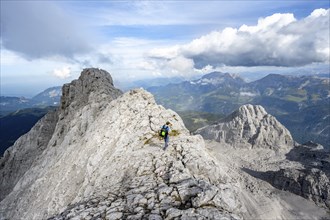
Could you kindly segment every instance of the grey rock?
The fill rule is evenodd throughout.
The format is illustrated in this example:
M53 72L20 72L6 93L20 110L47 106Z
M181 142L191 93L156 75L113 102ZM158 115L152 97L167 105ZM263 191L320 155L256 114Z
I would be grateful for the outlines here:
M221 202L235 198L235 207L226 202L226 207L214 206L215 213L231 212L237 216L242 215L236 203L240 204L237 183L228 176L206 149L202 137L190 135L177 113L157 105L152 95L142 89L136 89L123 94L113 87L111 76L104 71L96 69L85 69L78 80L64 86L62 100L57 116L52 122L53 131L50 131L41 147L43 151L38 154L28 168L15 167L11 172L21 173L11 182L16 186L8 190L0 204L0 219L61 219L81 217L81 218L130 219L150 218L150 214L166 218L166 211L172 208L180 210L185 218L202 217L194 211L204 209L204 206L194 207L194 199L198 199L203 191L215 187L217 191L225 190ZM22 152L30 148L31 140L35 140L38 136L35 131L27 134L28 139L13 146L12 151L3 164L0 171L8 175L12 166L8 162L21 153L22 161L26 159ZM161 150L165 141L158 139L158 130L167 121L171 121L173 130L179 135L170 137L170 143L167 151ZM43 118L39 126L48 126ZM232 184L231 190L224 189L227 184ZM7 178L1 178L1 184ZM214 200L214 204L223 204Z
M66 113L72 111L76 110L81 107L83 107L87 104L91 102L98 102L106 100L110 101L116 98L123 93L114 87L112 78L110 74L103 70L94 68L89 68L83 70L79 79L75 80L68 84L65 84L62 88L61 105L61 109L66 111Z
M315 168L302 170L295 169L291 169L287 168L288 169L281 169L276 172L271 172L272 176L271 177L271 183L278 188L289 191L308 199L313 201L320 206L330 208L330 182L328 176L324 172L320 170Z
M162 220L163 219L160 215L154 214L150 214L148 218L148 220Z
M118 219L122 219L123 215L123 213L119 212L111 212L113 213L108 213L110 214L106 215L105 219L113 220Z
M166 218L169 219L173 219L177 217L181 217L182 215L182 211L176 208L171 208L167 210L166 213Z
M285 156L285 160L280 160L276 162L276 169L270 170L264 172L248 171L251 174L256 177L261 178L272 184L275 187L282 190L288 191L314 202L317 206L329 209L330 201L329 195L330 193L330 152L324 149L322 145L309 142L304 145L297 145L288 152ZM267 163L263 165L267 168Z
M0 159L0 201L4 199L13 189L17 183L31 167L42 155L42 154L48 146L56 125L58 118L58 111L57 111L47 113L41 120L39 120L36 124L29 132L18 139L13 146L8 149Z
M237 110L227 117L215 124L198 129L196 133L201 135L206 139L214 140L220 142L229 144L236 147L265 148L273 149L278 151L291 149L295 143L289 131L279 122L272 115L268 114L262 106L246 104L242 106Z

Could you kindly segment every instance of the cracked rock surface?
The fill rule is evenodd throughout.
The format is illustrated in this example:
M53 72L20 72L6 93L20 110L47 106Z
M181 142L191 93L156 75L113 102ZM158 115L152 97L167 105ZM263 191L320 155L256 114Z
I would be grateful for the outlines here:
M174 112L156 104L153 95L139 88L123 94L113 87L111 76L103 70L93 69L85 69L80 78L64 86L62 101L58 111L42 119L31 131L21 138L12 146L1 160L0 174L2 175L0 182L5 193L0 203L0 219L153 219L241 219L241 213L245 210L238 197L238 185L207 151L201 136L191 136L178 115ZM175 136L170 136L170 143L167 151L162 150L165 141L158 139L158 130L167 121L171 121L172 129L176 131ZM34 149L38 153L25 155L30 149ZM39 134L43 134L43 139L38 142ZM19 161L29 160L28 165Z

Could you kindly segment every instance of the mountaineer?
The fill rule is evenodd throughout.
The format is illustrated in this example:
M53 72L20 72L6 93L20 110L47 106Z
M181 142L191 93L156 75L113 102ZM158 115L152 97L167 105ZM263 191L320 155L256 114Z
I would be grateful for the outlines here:
M165 144L164 148L162 149L165 150L166 150L167 146L168 148L169 136L169 132L172 130L170 129L171 123L167 121L166 124L164 124L161 128L159 135L164 138Z

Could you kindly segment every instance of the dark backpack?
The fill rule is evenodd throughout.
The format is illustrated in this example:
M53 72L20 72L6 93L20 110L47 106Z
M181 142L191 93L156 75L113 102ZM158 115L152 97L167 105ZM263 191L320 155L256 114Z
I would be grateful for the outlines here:
M166 137L168 134L168 132L165 126L165 124L161 129L159 133L159 136L164 137Z

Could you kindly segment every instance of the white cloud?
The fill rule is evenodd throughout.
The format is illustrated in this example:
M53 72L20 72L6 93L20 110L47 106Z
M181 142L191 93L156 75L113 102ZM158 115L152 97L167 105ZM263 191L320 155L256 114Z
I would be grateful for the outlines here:
M168 62L168 66L175 70L179 72L188 72L193 70L194 66L194 61L192 59L188 59L182 56L181 56L173 59Z
M53 71L53 75L61 79L65 79L70 77L71 75L71 71L70 67L64 67L61 69L56 69Z
M171 59L176 57L180 54L179 53L180 46L171 46L173 47L161 48L157 48L153 49L146 54L150 57L156 58L160 58Z
M313 17L315 17L326 16L329 12L330 11L322 8L321 9L317 9L312 12L310 16Z
M140 68L146 70L155 70L155 66L154 62L148 61L143 61L141 62L137 65L139 69Z
M165 48L158 48L154 49L149 52L149 58L157 58L158 62L162 63L167 62L167 66L179 70L178 66L182 65L182 69L186 69L188 62L178 62L178 60L192 60L189 64L193 63L198 70L210 65L214 67L231 66L244 66L248 67L257 66L277 66L290 67L308 65L308 64L329 62L329 10L321 9L317 9L311 13L311 15L298 21L293 14L281 14L277 13L267 17L259 19L257 25L253 26L243 25L238 29L229 27L219 31L214 31L190 42L191 43Z
M239 29L239 31L244 32L248 32L252 34L255 33L260 32L271 29L273 31L277 31L283 27L284 27L290 24L291 23L296 21L293 14L283 14L277 13L270 16L269 16L265 18L261 18L258 20L258 24L256 26L252 26L242 25Z

